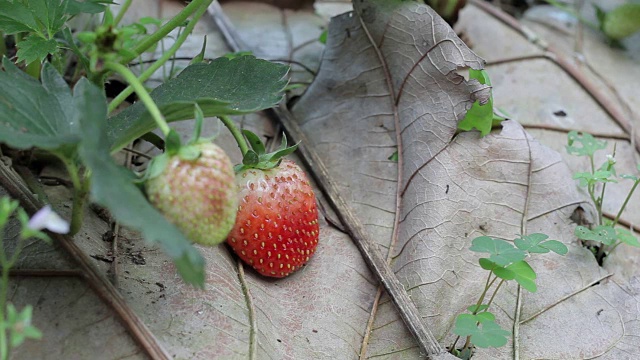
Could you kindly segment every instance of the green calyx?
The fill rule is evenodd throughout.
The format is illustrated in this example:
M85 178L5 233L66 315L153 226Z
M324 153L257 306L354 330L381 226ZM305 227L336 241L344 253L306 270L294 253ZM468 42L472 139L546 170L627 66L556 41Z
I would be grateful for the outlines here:
M246 169L257 169L266 170L274 168L278 166L284 157L294 152L297 148L298 144L287 147L287 139L285 134L283 134L282 142L280 148L274 152L266 153L266 149L260 138L255 134L248 130L243 130L242 132L248 141L251 148L244 154L242 164L235 165L234 169L236 173Z
M200 138L203 121L203 113L198 104L195 104L194 113L195 124L193 136L186 145L182 145L179 134L174 129L170 129L164 141L165 149L164 153L155 157L151 160L144 176L141 180L143 182L157 177L162 173L173 156L178 156L180 159L188 161L195 161L201 156L201 149L200 145L211 141L213 139L207 138Z

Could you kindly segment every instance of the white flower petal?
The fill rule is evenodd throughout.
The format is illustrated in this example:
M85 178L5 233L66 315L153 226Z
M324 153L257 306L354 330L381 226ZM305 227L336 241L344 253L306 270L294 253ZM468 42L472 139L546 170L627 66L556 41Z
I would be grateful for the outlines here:
M47 205L41 209L37 212L33 216L29 221L28 225L31 229L36 230L48 229L53 232L61 234L65 234L69 232L69 223L62 218L56 213L53 211L49 205Z

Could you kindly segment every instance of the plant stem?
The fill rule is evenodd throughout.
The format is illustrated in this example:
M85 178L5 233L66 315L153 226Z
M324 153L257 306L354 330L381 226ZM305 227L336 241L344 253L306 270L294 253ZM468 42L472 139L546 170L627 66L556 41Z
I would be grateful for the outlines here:
M455 340L449 350L450 354L451 352L452 354L455 349L455 347L460 338L460 336L457 336Z
M118 63L109 61L104 63L104 67L119 74L133 87L139 98L144 104L149 112L164 135L167 136L170 130L170 129L164 117L160 111L156 103L152 99L147 91L141 82L130 69L123 65Z
M83 221L84 211L84 202L88 194L88 176L83 180L81 180L80 170L72 160L69 160L62 156L58 156L64 163L74 188L72 211L69 235L72 236L76 234L80 229Z
M203 7L197 11L185 29L176 40L174 44L157 60L143 72L138 78L141 83L147 80L161 67L171 58L172 58L188 37L202 15L206 12L207 7ZM109 113L116 109L126 98L134 92L134 88L130 85L126 88L111 101L108 108Z
M490 281L492 273L490 272L486 282L485 287L483 291L476 304L476 309L472 313L473 315L477 314L478 310L477 311L478 308L482 303L485 297L488 290L491 286L497 277L490 283Z
M616 216L614 220L613 226L615 227L618 223L620 217L627 205L632 195L640 182L640 178L639 180L636 180L619 211Z
M621 243L622 245L622 241L619 241L615 243L611 248L609 252L610 255Z
M40 74L42 66L42 64L37 60L26 65L25 72L30 75L34 78L36 79L40 79Z
M206 8L211 4L213 0L193 0L190 4L185 7L182 11L164 25L160 27L157 31L145 38L136 45L134 49L132 49L132 54L126 57L123 57L120 62L122 64L126 64L130 62L162 39L174 29L187 20L189 16L202 7Z
M600 244L602 245L598 248L598 252L596 254L596 259L601 265L603 261L602 261L604 253L605 253L605 249L608 246L603 243Z
M84 204L86 200L89 193L89 183L90 185L89 177L85 177L81 183L79 188L75 189L72 207L72 213L70 225L69 235L73 236L78 233L82 225L84 217Z
M599 223L601 226L603 222L602 217L603 219L602 212L602 207L604 196L605 191L607 183L606 182L602 184L602 189L600 197L598 199L598 203L595 205L597 206L598 218Z
M6 300L9 277L10 264L7 258L4 247L4 234L5 223L0 224L0 235L2 238L0 241L0 264L2 268L0 287L0 323L6 323ZM0 328L0 360L8 359L8 354L7 329Z
M486 312L492 303L498 291L501 286L505 281L503 278L500 283L497 286L490 299L487 304L487 309L483 310Z
M122 19L132 3L132 0L125 0L123 4L121 6L117 15L114 20L113 25L114 27L118 27L117 26Z
M470 335L466 337L466 340L462 348L463 350L469 348L471 344L471 340L470 342L471 337Z
M6 262L2 262L2 273L1 277L0 290L0 320L2 323L6 323L6 302L7 290L9 278L9 267ZM7 333L7 329L2 328L0 331L0 359L3 360L8 359L8 348ZM1 234L4 235L4 232Z
M236 127L234 122L227 116L221 115L219 118L231 133L235 139L238 145L243 156L248 152L249 148L240 130Z
M7 52L6 41L4 33L1 30L0 33L0 57L4 56Z

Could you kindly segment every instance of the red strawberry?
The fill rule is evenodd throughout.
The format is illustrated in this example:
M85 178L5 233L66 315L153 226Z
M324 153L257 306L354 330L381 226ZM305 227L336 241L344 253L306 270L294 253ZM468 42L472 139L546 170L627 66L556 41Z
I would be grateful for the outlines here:
M250 168L241 169L236 175L236 183L239 201L238 211L235 225L227 238L227 242L241 259L265 276L274 277L285 277L305 264L316 250L319 234L318 214L315 196L312 188L303 171L291 160L283 160L277 167L265 170Z
M149 199L164 215L167 219L173 223L192 241L206 245L216 245L224 241L234 223L238 204L234 182L234 172L232 164L226 153L214 143L200 142L190 145L181 147L177 153L171 156L165 154L155 158L148 171L149 179L146 184L146 188Z

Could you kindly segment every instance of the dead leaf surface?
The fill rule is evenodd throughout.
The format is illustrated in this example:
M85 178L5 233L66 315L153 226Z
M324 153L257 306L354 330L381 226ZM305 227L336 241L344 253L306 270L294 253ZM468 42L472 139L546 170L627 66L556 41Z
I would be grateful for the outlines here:
M451 344L454 317L477 298L486 276L477 264L478 256L468 250L472 238L483 234L512 240L517 234L542 232L569 245L568 256L540 255L529 261L538 274L538 292L532 294L511 285L505 287L495 301L498 324L519 334L507 347L477 351L476 359L510 359L515 345L521 358L638 358L635 341L640 334L637 307L640 289L637 261L625 251L601 268L574 237L571 217L579 206L591 220L593 209L570 175L585 164L564 154L566 134L556 130L540 130L540 125L579 129L624 138L625 132L561 68L539 59L503 63L506 58L544 54L540 48L511 28L484 14L471 4L462 14L460 25L478 55L501 64L489 65L496 103L515 117L484 139L474 132L455 135L457 122L476 99L485 99L488 90L476 82L466 82L455 70L484 67L484 61L459 40L455 33L426 6L392 1L358 1L355 11L332 19L326 49L313 40L321 31L321 18L304 11L281 10L264 4L230 3L224 7L245 43L267 58L298 61L317 72L316 78L292 110L315 150L321 156L332 178L373 240L383 250L428 327L444 347ZM226 247L200 248L207 259L207 288L201 292L183 284L169 260L156 248L148 246L138 235L125 231L121 233L119 287L129 304L175 359L355 359L364 351L367 358L399 359L424 357L389 297L382 291L349 236L323 221L318 253L305 268L285 280L271 281L239 266ZM119 326L74 283L58 285L82 300L59 311L75 313L94 311L97 318L83 317L76 327L64 325L72 344L111 339L120 352L114 356L139 356ZM195 55L207 33L210 44L207 56L220 56L229 51L212 22L204 22L183 55ZM255 115L236 119L241 125L271 140L281 131L268 118ZM44 327L46 342L30 342L29 352L18 354L19 359L37 357L63 335L50 335L58 329ZM625 170L635 167L635 152L626 140L616 138L620 165ZM53 288L60 282L46 279L19 283L24 289ZM223 132L218 141L238 161L238 155L233 140ZM314 75L294 64L293 81L308 82ZM105 245L94 239L83 244L85 251L106 253ZM613 75L620 83L631 108L637 108L623 76ZM610 188L611 210L621 203L624 190ZM624 217L639 223L640 202L635 201ZM166 17L178 8L172 1L169 6L152 10ZM36 301L30 290L15 296L28 304ZM92 239L104 231L105 224L90 224ZM35 308L36 324L50 322ZM192 133L188 122L179 126L184 135ZM388 159L397 149L401 157L398 163ZM96 259L96 263L104 272L110 267ZM49 262L55 266L66 266L65 260ZM255 9L261 16L246 16ZM567 116L553 115L562 109Z

